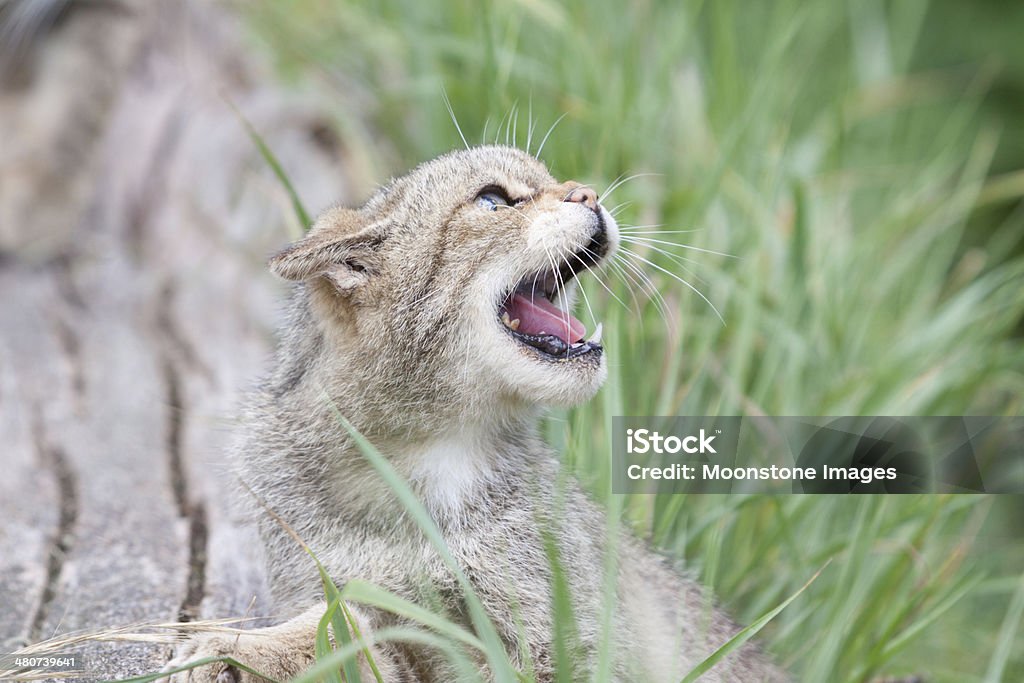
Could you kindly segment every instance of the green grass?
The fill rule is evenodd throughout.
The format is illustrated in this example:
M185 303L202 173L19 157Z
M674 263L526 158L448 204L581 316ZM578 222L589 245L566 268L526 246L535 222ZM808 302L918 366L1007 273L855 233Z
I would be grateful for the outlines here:
M624 304L591 279L585 293L604 325L611 377L599 397L583 408L550 416L547 433L571 469L609 509L612 528L622 519L697 574L743 624L753 623L792 596L830 558L829 568L758 635L778 659L806 681L864 681L875 675L926 673L930 682L1024 680L1024 634L1021 629L1022 505L1015 497L921 496L880 497L610 496L610 420L613 415L696 414L857 415L1021 414L1024 409L1022 212L993 210L1020 199L1020 176L991 177L990 162L1000 149L1001 131L984 114L987 68L919 69L914 48L931 10L928 2L772 3L708 2L484 2L272 2L264 0L250 10L254 39L300 87L333 99L343 148L362 173L366 188L422 160L463 144L444 102L446 96L468 140L497 139L534 148L561 116L541 155L557 177L593 182L600 191L625 175L644 173L604 198L625 225L659 225L660 236L632 227L631 259L654 283L648 288L610 270L604 282ZM1000 216L979 230L972 215Z

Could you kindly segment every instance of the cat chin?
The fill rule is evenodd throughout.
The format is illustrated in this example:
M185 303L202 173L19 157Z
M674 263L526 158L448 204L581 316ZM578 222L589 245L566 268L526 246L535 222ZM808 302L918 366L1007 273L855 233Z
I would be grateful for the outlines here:
M514 397L518 402L545 407L572 407L586 402L596 394L607 377L607 369L603 351L599 348L574 358L560 360L543 357L535 349L510 346L518 343L510 340L509 345L505 352L491 358L491 368L494 372L495 378L493 386L507 396Z

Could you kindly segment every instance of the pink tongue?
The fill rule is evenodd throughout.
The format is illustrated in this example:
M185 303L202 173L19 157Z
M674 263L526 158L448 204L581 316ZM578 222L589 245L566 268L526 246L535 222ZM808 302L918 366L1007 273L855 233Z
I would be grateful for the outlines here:
M510 320L519 319L518 331L529 335L551 334L557 336L567 343L572 343L582 340L586 332L584 324L572 316L558 308L544 297L538 296L534 298L526 297L516 293L506 303L506 310Z

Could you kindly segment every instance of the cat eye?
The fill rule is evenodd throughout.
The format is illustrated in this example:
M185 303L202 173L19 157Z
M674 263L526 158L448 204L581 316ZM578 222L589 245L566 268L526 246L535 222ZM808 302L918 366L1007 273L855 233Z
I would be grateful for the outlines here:
M509 206L511 201L503 194L497 191L490 190L480 193L477 197L476 202L477 206L488 210L495 211L501 206Z

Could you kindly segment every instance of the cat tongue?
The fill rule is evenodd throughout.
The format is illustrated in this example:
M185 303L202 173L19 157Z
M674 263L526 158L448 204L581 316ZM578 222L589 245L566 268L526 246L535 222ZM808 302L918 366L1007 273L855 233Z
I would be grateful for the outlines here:
M582 340L586 332L584 324L543 297L527 297L516 293L506 302L505 309L511 320L519 319L520 323L517 329L519 332L531 335L552 334L569 344Z

